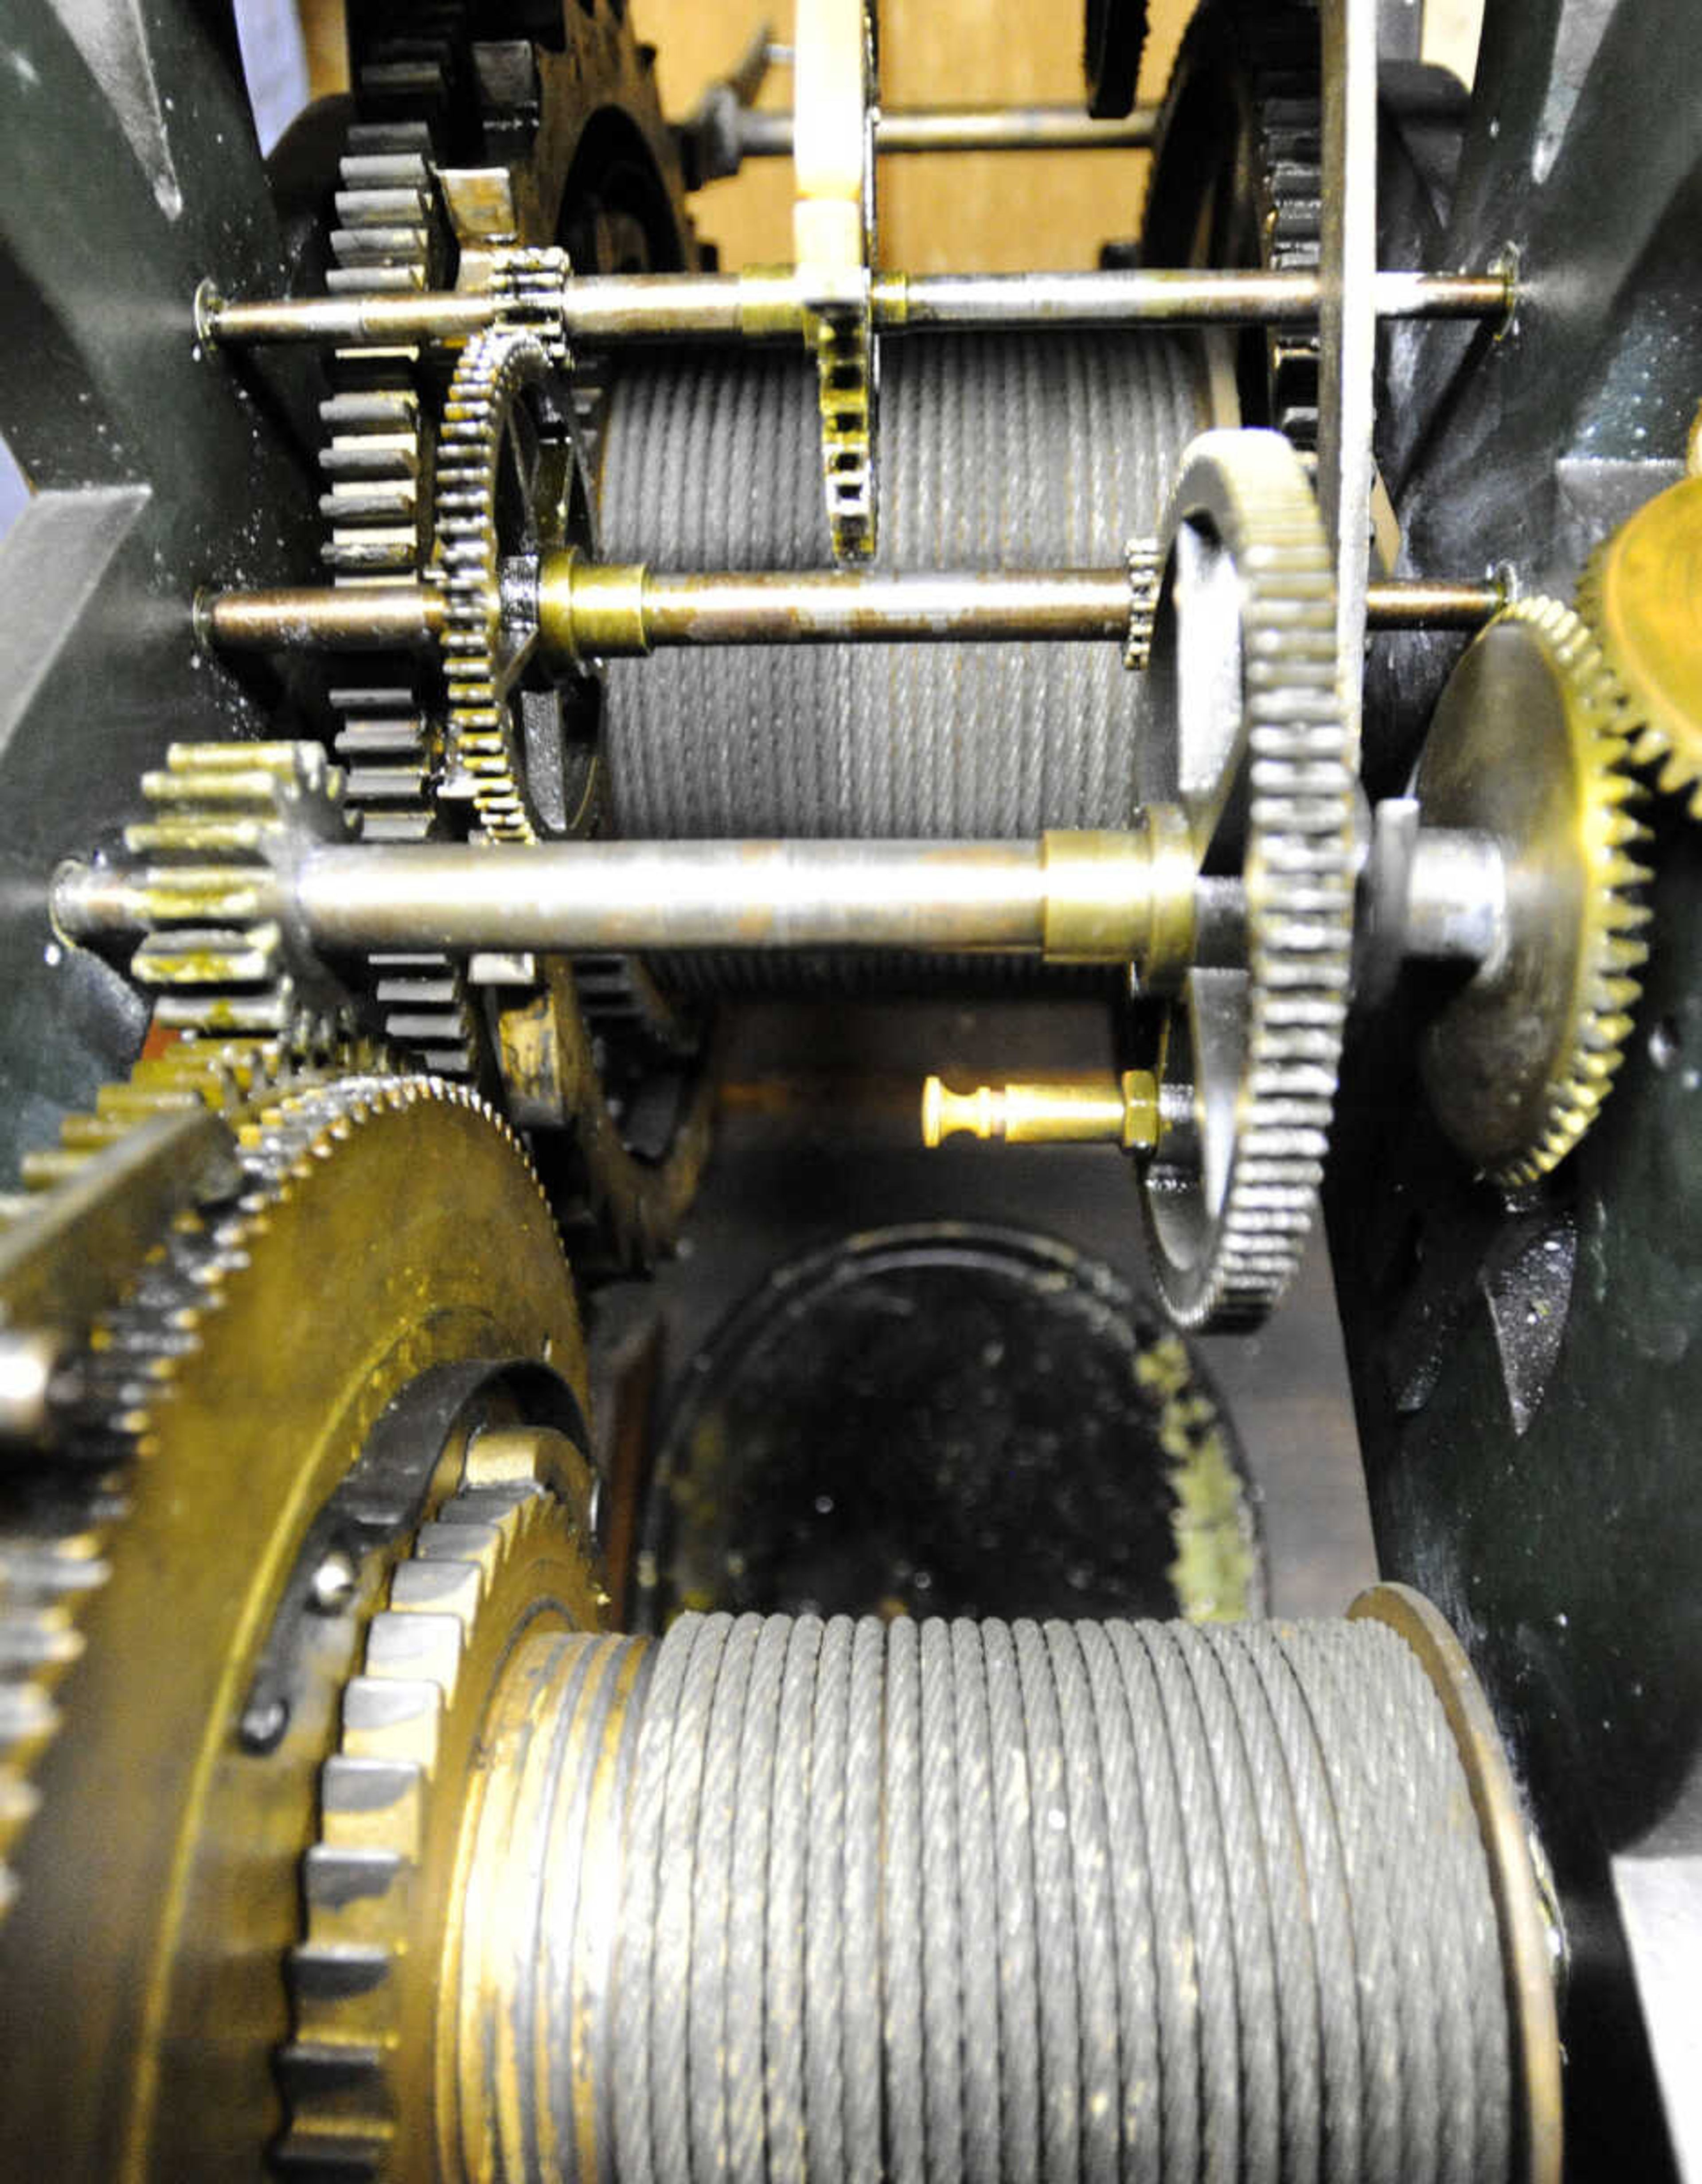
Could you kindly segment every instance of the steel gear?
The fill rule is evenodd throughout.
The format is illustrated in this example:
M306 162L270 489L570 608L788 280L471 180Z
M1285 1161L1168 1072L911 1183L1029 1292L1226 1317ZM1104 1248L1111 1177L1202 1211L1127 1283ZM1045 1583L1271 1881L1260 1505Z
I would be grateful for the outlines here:
M77 1422L53 1472L9 1477L0 1505L0 1810L10 1829L32 1802L31 1774L59 1818L48 1857L23 1841L7 1937L27 1956L105 1892L100 1947L123 2003L109 2024L126 2166L181 2175L209 2160L208 2114L233 2169L249 2160L271 2104L265 2027L282 2016L278 1964L299 1934L293 1868L310 1836L315 1771L325 1750L332 1691L310 1674L286 1736L263 1759L232 1755L232 1721L307 1524L398 1393L465 1359L517 1359L583 1388L583 1358L570 1276L537 1178L507 1126L466 1089L430 1079L349 1075L273 1087L257 1076L228 1109L236 1171L215 1197L176 1218L142 1256L126 1300L100 1322L81 1368ZM519 1621L522 1574L539 1574L544 1524L565 1495L583 1531L589 1472L560 1435L537 1435L534 1486L550 1507L533 1509L511 1433L477 1441L453 1513L432 1499L404 1602L435 1550L460 1548L484 1589L488 1539L440 1526L491 1521L504 1535L500 1591ZM227 1925L229 1874L243 1871L244 1949L225 1952L209 1992L194 1937ZM101 1819L116 1766L149 1790L117 1843ZM351 1665L360 1602L343 1622L314 1618L315 1660ZM98 1718L110 1734L55 1740L54 1685L64 1679L86 1733ZM279 1340L308 1284L338 1301L312 1317L312 1340ZM575 1611L595 1613L596 1596L574 1546ZM175 2027L193 2024L195 2062L179 2064ZM204 2098L184 2103L173 2073L187 2066ZM43 2022L43 2036L70 2042L77 2028ZM395 1560L377 1551L369 1590ZM439 1180L431 1193L411 1190L423 1167ZM442 1638L428 1615L406 1635ZM369 1639L368 1675L385 1641ZM391 1630L395 1599L372 1628Z
M1650 913L1638 894L1650 877L1637 854L1648 833L1630 809L1642 792L1627 766L1627 710L1617 682L1583 621L1558 600L1531 597L1504 610L1466 652L1443 696L1420 764L1417 788L1423 824L1485 833L1498 838L1518 884L1509 889L1507 932L1494 956L1433 1017L1420 1044L1420 1065L1434 1111L1450 1139L1493 1180L1509 1187L1533 1184L1571 1152L1595 1118L1621 1062L1647 949L1640 933Z
M589 1476L581 1465L572 1482L513 1471L516 1445L544 1450L551 1438L517 1435L473 1442L459 1490L421 1530L392 1576L387 1603L368 1624L361 1668L343 1692L340 1739L321 1777L320 1837L306 1854L303 1886L306 1932L288 1960L295 2035L278 2059L291 2118L277 2154L287 2170L330 2176L424 2173L430 2153L412 2144L431 2112L432 2024L438 2003L438 1970L455 1901L456 1849L469 1781L498 1676L521 1640L555 1630L597 1630L605 1603L585 1539Z
M468 799L484 832L494 840L533 841L544 832L582 832L586 786L561 824L546 828L527 786L516 711L526 647L505 625L501 563L505 552L521 553L567 541L579 461L568 412L552 397L550 356L544 343L530 327L498 324L467 344L446 398L436 476L438 551L446 591L445 669L449 696L444 795ZM505 458L516 474L503 476Z
M1692 817L1702 818L1702 638L1699 633L1695 602L1702 594L1702 477L1691 476L1652 499L1593 551L1578 588L1577 605L1617 682L1625 702L1624 722L1634 764L1649 770L1661 792L1686 799Z
M1180 47L1161 109L1142 231L1142 258L1152 265L1196 264L1285 271L1316 270L1320 262L1322 224L1321 35L1317 8L1301 0L1266 6L1240 0L1215 0L1196 13ZM1315 448L1318 426L1318 345L1315 332L1276 326L1251 338L1243 353L1243 394L1251 415L1279 428L1303 449Z
M1328 551L1301 459L1279 433L1209 432L1195 442L1164 525L1168 565L1150 673L1175 725L1147 755L1143 800L1183 804L1198 865L1208 872L1239 865L1246 897L1247 969L1193 969L1166 1014L1164 1103L1173 1117L1143 1175L1143 1198L1158 1287L1174 1318L1187 1329L1255 1324L1278 1301L1297 1269L1310 1229L1327 1145L1346 1017L1353 913L1355 773L1333 666L1334 613ZM1214 669L1228 651L1241 662L1237 688L1229 691Z

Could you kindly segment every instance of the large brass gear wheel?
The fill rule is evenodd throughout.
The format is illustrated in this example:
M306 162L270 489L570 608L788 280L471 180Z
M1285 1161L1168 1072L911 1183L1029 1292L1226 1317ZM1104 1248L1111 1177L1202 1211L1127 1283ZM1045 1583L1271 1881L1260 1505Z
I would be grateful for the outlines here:
M1634 764L1650 770L1661 791L1686 800L1692 817L1702 818L1702 477L1692 476L1655 497L1596 549L1578 588L1577 606L1620 687Z
M319 1514L399 1398L467 1361L511 1360L553 1387L583 1389L583 1354L571 1280L547 1204L516 1139L472 1093L432 1079L345 1077L233 1100L227 1112L239 1172L215 1200L179 1214L136 1271L126 1301L98 1328L90 1355L86 1424L51 1468L8 1477L0 1542L9 1638L32 1597L58 1659L42 1667L75 1729L31 1753L40 1814L13 1858L17 1893L0 1930L0 1983L32 1999L35 2036L0 2053L0 2174L25 2176L50 2143L63 2173L160 2179L252 2170L254 2151L282 2126L273 2059L292 2032L282 1964L299 1934L300 1859L317 1831L318 1773L336 1747L336 1697L404 1540L358 1562L349 1599L311 1618L298 1697L275 1741L248 1736L251 1696L276 1617ZM424 1496L427 1531L463 1479L447 1460ZM59 1975L71 1934L86 1976ZM523 1407L497 1415L499 1425L528 1424Z
M1637 854L1648 833L1631 810L1641 791L1627 768L1627 715L1617 682L1582 620L1560 601L1532 597L1506 609L1470 647L1443 693L1419 768L1417 791L1424 824L1487 834L1500 843L1507 872L1505 937L1489 960L1439 1008L1421 1038L1420 1066L1434 1111L1449 1138L1490 1179L1509 1187L1532 1184L1565 1159L1593 1122L1622 1060L1647 946L1640 933L1649 913L1637 893L1649 878Z

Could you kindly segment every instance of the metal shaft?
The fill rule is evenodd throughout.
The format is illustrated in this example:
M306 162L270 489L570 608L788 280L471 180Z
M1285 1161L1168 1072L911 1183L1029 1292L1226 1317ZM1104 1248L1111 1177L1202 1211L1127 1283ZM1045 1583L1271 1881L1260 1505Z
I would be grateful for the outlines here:
M1324 294L1320 276L1311 272L1128 270L873 276L870 309L878 332L948 329L1315 323ZM769 273L628 275L575 278L561 290L563 326L568 337L594 343L714 337L785 338L802 332L805 317L802 293L789 269ZM196 298L197 325L205 340L231 343L311 342L347 346L465 340L491 322L493 301L481 292L233 302L204 292ZM1376 308L1387 318L1499 317L1513 307L1511 275L1450 275L1392 271L1376 275Z
M370 585L283 588L200 595L195 604L196 629L201 640L226 650L412 649L429 644L440 635L445 623L441 590L416 582Z
M309 849L286 870L245 868L233 874L243 919L277 922L323 953L886 948L1036 954L1060 961L1141 962L1172 970L1188 961L1193 939L1193 873L1180 816L1161 807L1139 814L1130 832L1063 831L1023 841L962 842L735 840L481 845L438 844ZM129 871L73 864L54 877L52 911L59 930L74 940L136 933L168 922L209 922L209 883L168 866Z
M1129 633L1131 588L1121 569L901 574L851 571L656 572L642 565L595 565L566 554L546 556L537 585L539 635L546 650L566 659L635 656L660 648L985 640L1125 641ZM442 632L443 595L431 586L293 588L204 595L196 618L203 638L225 649L384 649L426 644ZM1369 622L1381 629L1478 628L1505 603L1498 585L1397 579L1369 587Z
M1039 105L1020 107L968 105L961 108L879 109L874 118L876 150L884 156L943 152L1006 152L1149 148L1154 141L1158 115L1156 107L1136 107L1125 120L1096 120L1078 106ZM790 158L793 150L794 115L788 112L748 110L738 118L738 144L741 158Z

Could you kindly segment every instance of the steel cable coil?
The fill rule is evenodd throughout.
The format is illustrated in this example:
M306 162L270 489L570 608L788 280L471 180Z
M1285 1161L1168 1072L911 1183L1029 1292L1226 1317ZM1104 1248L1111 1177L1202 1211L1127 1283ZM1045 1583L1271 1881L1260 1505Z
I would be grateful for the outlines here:
M1018 838L1053 827L1124 825L1134 800L1134 751L1152 712L1148 692L1110 644L898 644L671 651L607 664L605 732L614 831L640 839L732 837ZM1208 421L1196 351L1182 340L1147 332L1119 337L1059 332L974 337L916 335L886 345L880 394L880 569L898 571L1120 566L1130 539L1154 537L1185 447ZM820 487L816 376L805 359L749 346L662 354L628 364L611 388L600 454L600 552L609 560L643 560L658 570L818 570L831 561ZM928 984L914 964L883 955L876 963L840 958L668 958L668 982L692 988ZM1008 982L1012 966L953 963L962 983Z
M533 2108L561 2120L529 2176L678 2184L877 2178L1089 2180L1507 2184L1515 2054L1493 1877L1443 1706L1415 1652L1382 1622L1251 1625L879 1621L685 1615L669 1630L618 1719L619 1752L550 1744L559 1806L583 1815L586 1772L624 1782L624 1814L564 1826L540 1803L541 1840L585 1864L537 1895L535 1853L504 1838L527 1878L533 1992L499 1996L534 2035L595 1998L612 2032L572 2043L592 2070L566 2084L567 2058L533 2037ZM574 1928L539 1936L537 1910ZM617 1719L582 1702L576 1721Z

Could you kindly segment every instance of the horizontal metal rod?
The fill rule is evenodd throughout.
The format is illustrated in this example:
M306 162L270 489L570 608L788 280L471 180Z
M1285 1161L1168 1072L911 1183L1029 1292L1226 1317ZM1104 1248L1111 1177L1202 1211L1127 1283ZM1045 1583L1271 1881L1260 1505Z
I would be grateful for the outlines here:
M1455 582L1416 578L1398 578L1370 582L1366 589L1367 627L1381 631L1425 630L1475 630L1482 627L1508 604L1506 588L1497 582Z
M297 911L316 942L329 949L543 950L556 952L685 948L785 950L852 946L1037 952L1043 945L1046 883L1040 843L923 843L741 840L689 843L594 843L488 850L432 844L371 854L333 850L309 855L297 875Z
M1158 108L1137 106L1125 120L1093 120L1079 105L967 106L957 108L880 109L874 118L874 142L882 156L943 152L1005 152L1150 148L1155 140ZM789 112L746 110L738 117L738 143L741 158L791 157L795 117Z
M537 586L539 634L545 649L578 658L640 655L658 648L891 642L1125 639L1130 619L1130 585L1123 570L892 574L852 571L663 574L642 566L597 566L561 554L546 557Z
M878 331L1247 324L1311 324L1318 320L1324 284L1314 273L1145 270L912 276L877 272L871 281L871 312ZM795 337L804 329L806 298L790 270L728 275L623 275L573 278L561 290L562 321L568 337L595 344L625 340ZM204 287L196 298L197 325L204 340L227 343L310 342L349 346L464 341L491 322L494 305L487 293L460 292L235 302L220 298ZM1376 310L1387 318L1500 317L1513 307L1511 274L1448 275L1390 270L1374 276Z
M1175 973L1193 950L1195 876L1184 817L1167 806L1135 813L1126 832L1063 831L1018 841L740 840L304 847L291 865L197 872L193 867L68 864L53 877L51 909L64 937L83 941L206 925L220 905L234 903L244 922L276 922L319 954L503 951L594 952L607 950L883 948L1035 954L1063 962L1141 962L1148 971Z
M546 651L568 660L639 655L658 648L936 641L1125 641L1131 612L1129 579L1121 569L893 574L851 571L656 572L642 565L602 565L555 554L545 557L538 583L539 632ZM226 650L386 649L421 646L436 639L444 627L443 593L434 586L394 583L204 593L197 603L197 626L204 640ZM1498 585L1404 579L1371 583L1368 592L1368 622L1378 629L1478 628L1505 603Z
M254 591L203 592L195 601L195 626L200 640L226 650L417 649L434 642L444 627L444 595L439 588L414 582L366 585L276 588Z

